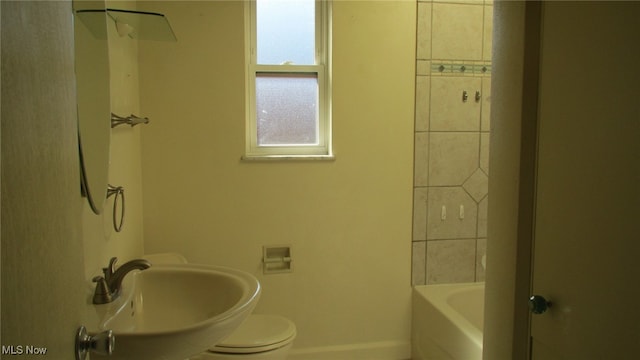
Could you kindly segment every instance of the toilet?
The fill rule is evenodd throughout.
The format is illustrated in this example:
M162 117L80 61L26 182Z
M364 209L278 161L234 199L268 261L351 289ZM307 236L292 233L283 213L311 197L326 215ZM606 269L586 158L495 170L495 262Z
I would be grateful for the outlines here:
M191 358L188 360L225 360L232 359L241 360L245 359L258 360L285 360L296 336L296 328L292 321L280 316L272 315L252 314L227 338L204 353Z
M250 314L245 320L233 333L220 343L212 347L204 353L190 357L188 360L222 360L229 359L242 360L246 359L253 360L285 360L296 336L296 328L294 323L288 319L277 315ZM182 255L173 253L166 253L143 256L152 263L188 263Z

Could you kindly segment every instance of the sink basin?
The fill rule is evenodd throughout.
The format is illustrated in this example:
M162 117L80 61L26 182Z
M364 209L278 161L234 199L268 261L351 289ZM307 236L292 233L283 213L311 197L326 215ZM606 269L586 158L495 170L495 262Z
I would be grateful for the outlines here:
M237 270L223 267L189 264L154 265L145 271L132 272L125 277L121 294L114 302L102 305L93 305L98 319L94 333L110 329L115 334L115 346L112 356L91 355L92 359L107 359L112 360L127 359L182 360L205 351L229 335L251 312L257 303L260 293L260 286L258 280L250 274Z

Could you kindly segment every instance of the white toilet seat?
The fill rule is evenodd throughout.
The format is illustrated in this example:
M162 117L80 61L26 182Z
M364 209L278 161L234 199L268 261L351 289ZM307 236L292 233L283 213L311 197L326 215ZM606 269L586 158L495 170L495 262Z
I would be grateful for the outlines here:
M221 343L210 349L210 351L215 353L238 354L248 354L269 351L283 347L291 343L296 335L296 327L291 321L283 317L274 315L264 315L252 314L247 318L243 324Z

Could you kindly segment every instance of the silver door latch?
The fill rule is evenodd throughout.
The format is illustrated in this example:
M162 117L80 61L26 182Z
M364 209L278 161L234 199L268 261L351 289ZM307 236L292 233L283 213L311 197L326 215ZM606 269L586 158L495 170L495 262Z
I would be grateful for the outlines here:
M85 326L81 326L78 330L75 342L76 360L85 360L89 352L97 353L103 355L110 356L113 352L115 344L115 337L111 329L92 336L88 335Z

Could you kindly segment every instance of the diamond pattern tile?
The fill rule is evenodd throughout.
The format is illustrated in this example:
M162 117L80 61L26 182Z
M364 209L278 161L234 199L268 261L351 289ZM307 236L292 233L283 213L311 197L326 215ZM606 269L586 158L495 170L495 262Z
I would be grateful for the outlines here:
M462 185L465 190L469 193L476 202L480 202L488 193L488 177L481 169L477 169Z

